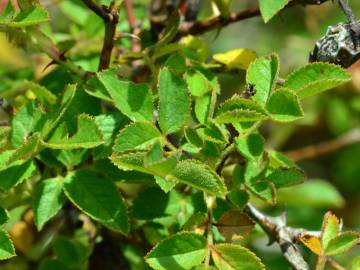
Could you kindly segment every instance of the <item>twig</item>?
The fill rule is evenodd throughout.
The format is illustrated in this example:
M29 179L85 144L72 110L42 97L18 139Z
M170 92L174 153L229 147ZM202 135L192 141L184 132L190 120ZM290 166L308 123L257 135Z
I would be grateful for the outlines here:
M131 33L132 32L136 29L137 25L137 21L134 14L133 6L131 0L124 0L124 2L125 10L128 22L130 29Z
M313 145L307 146L303 148L286 152L285 154L290 158L296 161L314 158L323 155L328 154L346 146L359 142L360 142L360 127L353 129L341 136L332 140Z
M336 261L333 259L329 257L327 257L328 262L336 269L339 270L346 270L346 268L342 266Z
M350 23L356 24L357 22L357 20L347 0L337 0L338 3L340 7L343 11L347 17Z
M221 15L210 18L206 20L192 23L186 23L180 26L179 33L180 36L185 36L190 34L193 35L203 34L204 33L213 30L217 28L223 27L236 22L250 18L255 17L260 15L260 11L259 8L252 8L254 9L243 10L245 11L235 12L231 13L229 17L225 18ZM293 0L283 9L297 5L319 5L329 0Z
M213 17L206 20L192 23L187 23L182 25L179 30L179 36L185 36L190 34L193 35L203 34L204 33L210 31L219 27L223 27L229 24L260 15L260 11L258 7L253 9L251 9L235 13L231 13L229 17L227 18L220 16Z
M109 21L110 19L108 12L102 7L98 5L92 0L83 0L84 4L95 13L105 21Z
M133 39L132 42L132 50L135 52L137 52L141 51L141 45L137 35L142 31L139 29L139 25L134 14L134 10L133 5L131 0L124 0L124 4L126 13L127 19L131 34L130 34Z
M112 1L109 7L101 6L97 5L93 0L83 0L84 4L101 18L103 19L105 26L105 33L102 50L101 52L99 65L98 69L99 71L108 68L110 64L111 56L114 45L116 31L116 27L118 23L119 19L119 14L114 1Z
M277 217L270 217L264 214L257 209L255 207L248 203L244 210L254 221L258 223L269 236L270 240L278 242L279 245L287 261L291 264L294 269L299 270L310 270L310 267L304 259L300 251L296 245L295 245L303 234L315 236L319 238L320 232L315 232L304 230L306 229L288 227L286 224L286 219L284 215Z

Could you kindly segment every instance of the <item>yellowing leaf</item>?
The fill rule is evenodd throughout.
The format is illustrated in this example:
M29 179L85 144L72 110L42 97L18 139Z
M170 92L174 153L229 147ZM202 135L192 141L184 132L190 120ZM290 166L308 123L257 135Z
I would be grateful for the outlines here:
M239 49L231 50L224 53L221 53L213 55L213 59L218 62L224 65L229 69L241 69L246 70L250 64L256 57L256 53L253 51L248 49L242 48Z
M322 252L321 244L320 239L314 236L308 235L303 235L302 237L301 235L300 241L314 253L318 255L320 255Z

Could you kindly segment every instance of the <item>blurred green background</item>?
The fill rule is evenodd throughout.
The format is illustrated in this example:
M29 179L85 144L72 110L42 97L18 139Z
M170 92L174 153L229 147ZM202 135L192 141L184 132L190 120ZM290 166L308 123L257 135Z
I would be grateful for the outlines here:
M273 209L264 206L269 213L278 213L286 208L289 224L315 230L319 229L325 211L332 210L338 216L343 218L344 228L349 229L360 230L360 143L340 148L328 154L303 160L299 160L298 164L305 170L310 180L301 187L287 188L279 196L279 206ZM266 24L258 17L245 20L202 36L209 44L212 54L238 48L248 48L256 51L258 55L266 55L275 52L280 55L281 67L281 76L285 78L291 71L307 63L309 54L312 50L316 41L325 33L328 26L346 20L340 9L330 1L320 6L305 7L296 7L286 10ZM267 139L267 147L285 152L334 139L360 127L360 63L356 63L349 70L353 75L353 81L346 85L307 100L304 105L305 118L293 124L280 124L268 123L262 130ZM82 7L77 0L46 0L41 3L49 8L52 20L50 26L42 26L45 32L66 51L71 60L88 70L95 71L98 63L98 53L100 49L103 31L101 20ZM38 81L53 91L61 89L61 85L73 80L61 67L53 66L44 71L44 68L51 60L35 48L16 46L8 40L4 34L0 33L0 91L12 87L19 81L25 79ZM258 238L250 244L267 264L268 269L290 269L283 257L277 245L267 246L267 237ZM243 89L245 72L234 74L225 73L219 75L222 86L222 100ZM151 1L134 1L137 18L143 21L143 26L148 27L147 10L143 7ZM236 11L257 6L256 0L233 0L233 10ZM360 248L356 248L352 252L336 259L351 270L351 260L360 254ZM17 257L9 264L0 266L0 269L24 269L21 258ZM129 49L129 40L121 39L115 54L120 54ZM206 18L211 11L209 2L205 0L198 19ZM125 32L129 30L123 10L120 17L119 29ZM350 2L356 14L360 17L360 2L354 0ZM0 121L6 121L6 111L0 110ZM18 215L12 215L12 225L21 215L21 208ZM316 258L304 249L311 261Z

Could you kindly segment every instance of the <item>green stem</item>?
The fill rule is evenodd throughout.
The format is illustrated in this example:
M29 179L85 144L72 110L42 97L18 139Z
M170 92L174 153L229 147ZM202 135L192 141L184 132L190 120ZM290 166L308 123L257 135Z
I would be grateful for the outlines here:
M215 90L213 90L211 96L210 106L208 114L207 121L208 121L213 118L214 113L217 100L217 94Z
M324 270L326 262L327 262L327 260L325 256L321 256L321 254L318 258L316 265L316 269L314 270Z
M235 147L234 143L232 143L226 147L222 152L220 157L218 161L215 165L216 171L221 171L221 166L224 165L225 160L235 149Z
M208 249L207 254L205 260L205 265L209 265L210 264L211 252L211 247L213 244L213 235L212 231L213 217L213 209L215 205L216 199L214 196L206 195L205 193L205 198L208 211L208 215L207 232L207 243Z

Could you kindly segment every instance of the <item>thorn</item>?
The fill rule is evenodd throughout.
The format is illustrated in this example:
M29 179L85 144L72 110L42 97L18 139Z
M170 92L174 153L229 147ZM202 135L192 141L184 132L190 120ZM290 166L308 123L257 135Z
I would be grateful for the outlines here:
M140 37L136 35L131 33L126 33L122 32L118 34L118 38L122 38L123 37L135 39L139 41L141 41L141 38Z
M43 72L48 68L53 65L58 63L57 62L56 60L52 60L51 62L46 65L42 71ZM62 53L61 52L58 58L58 60L62 61L66 61L65 52Z

